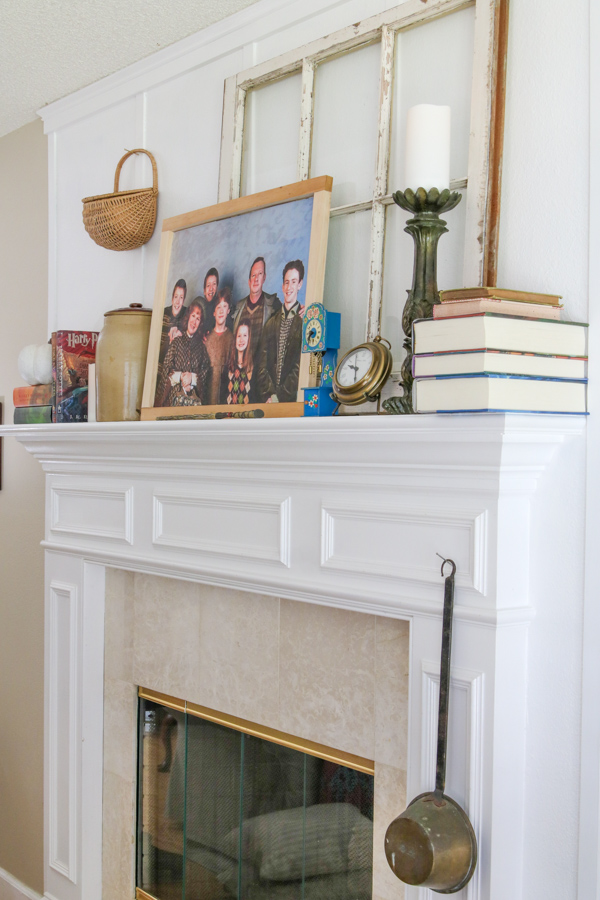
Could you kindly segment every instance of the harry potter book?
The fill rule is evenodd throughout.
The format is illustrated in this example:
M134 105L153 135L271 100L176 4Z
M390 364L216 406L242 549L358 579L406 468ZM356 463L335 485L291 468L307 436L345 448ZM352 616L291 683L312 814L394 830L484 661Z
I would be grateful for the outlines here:
M67 331L59 331L52 334L53 379L55 387L54 410L54 422L80 422L87 421L88 401L88 366L95 361L96 344L99 336L97 332Z
M37 406L28 406L16 407L14 411L14 416L13 420L14 424L35 424L50 423L52 420L52 415L53 407L50 405L39 405Z
M30 385L14 388L13 393L13 406L18 407L43 406L51 405L53 401L53 397L54 389L53 384L44 384L40 385Z

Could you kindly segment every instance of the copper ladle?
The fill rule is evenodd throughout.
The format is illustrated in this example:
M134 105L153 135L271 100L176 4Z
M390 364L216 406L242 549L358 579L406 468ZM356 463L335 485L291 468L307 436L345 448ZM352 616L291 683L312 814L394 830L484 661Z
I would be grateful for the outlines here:
M445 579L438 721L437 758L435 791L417 796L406 810L389 825L385 838L385 851L388 862L395 875L405 883L429 888L440 893L453 893L462 889L471 879L477 863L477 844L475 835L467 814L456 801L444 794L446 762L452 622L456 565L451 559L444 559L441 568L442 578L446 562L452 566L452 571Z

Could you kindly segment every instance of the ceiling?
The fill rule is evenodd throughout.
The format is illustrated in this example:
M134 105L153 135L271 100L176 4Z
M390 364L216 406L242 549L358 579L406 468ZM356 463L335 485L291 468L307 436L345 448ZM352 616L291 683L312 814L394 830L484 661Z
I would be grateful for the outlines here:
M0 137L34 120L38 109L214 23L251 4L257 0L0 0Z

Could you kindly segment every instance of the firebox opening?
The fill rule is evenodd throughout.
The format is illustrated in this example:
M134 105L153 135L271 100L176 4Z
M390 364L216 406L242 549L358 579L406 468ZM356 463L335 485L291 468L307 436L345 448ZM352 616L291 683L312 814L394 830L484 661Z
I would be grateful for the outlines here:
M138 730L137 897L161 900L334 900L372 900L374 762L140 688Z

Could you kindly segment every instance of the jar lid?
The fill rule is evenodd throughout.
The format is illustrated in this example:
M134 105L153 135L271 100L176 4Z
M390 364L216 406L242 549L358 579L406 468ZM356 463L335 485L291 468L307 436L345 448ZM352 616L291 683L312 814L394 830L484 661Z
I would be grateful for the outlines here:
M142 304L136 303L132 303L127 307L105 312L105 317L114 315L133 314L141 314L146 316L152 314L152 310L148 308L143 307Z

